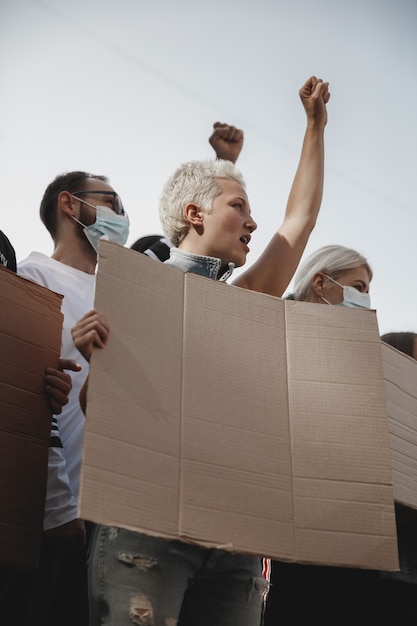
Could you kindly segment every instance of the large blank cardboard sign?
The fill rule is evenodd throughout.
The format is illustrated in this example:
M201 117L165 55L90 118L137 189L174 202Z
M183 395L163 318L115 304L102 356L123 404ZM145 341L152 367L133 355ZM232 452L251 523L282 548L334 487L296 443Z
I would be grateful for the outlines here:
M38 565L42 536L47 476L48 451L50 439L52 416L45 393L45 371L47 367L58 367L61 341L62 320L61 307L62 297L0 266L0 289L1 295L0 318L0 551L0 562L24 569L34 569Z
M95 306L106 313L111 329L107 347L94 353L91 364L79 515L95 522L129 528L153 535L284 560L389 570L398 568L392 477L381 349L375 312L286 301L181 272L138 253L107 242L101 242Z

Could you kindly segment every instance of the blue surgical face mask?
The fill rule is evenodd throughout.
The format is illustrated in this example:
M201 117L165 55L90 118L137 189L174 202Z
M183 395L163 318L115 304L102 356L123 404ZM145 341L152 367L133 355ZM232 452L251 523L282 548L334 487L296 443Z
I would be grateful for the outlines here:
M96 209L96 220L92 225L86 226L74 217L72 218L84 227L84 234L95 251L98 252L98 241L102 238L112 242L123 246L126 242L129 234L129 220L126 214L122 215L116 214L111 208L100 205L96 206L84 201L84 203Z
M326 275L327 278L342 288L343 292L343 301L337 305L346 307L355 308L370 309L371 307L370 298L369 293L363 293L359 291L355 288L351 286L345 286L334 280L330 276ZM322 298L327 304L332 304L326 300Z

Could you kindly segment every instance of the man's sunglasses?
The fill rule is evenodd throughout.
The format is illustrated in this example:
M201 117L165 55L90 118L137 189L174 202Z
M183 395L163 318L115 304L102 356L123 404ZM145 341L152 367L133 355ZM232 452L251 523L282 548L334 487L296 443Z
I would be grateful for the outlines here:
M123 207L122 202L119 196L116 192L112 191L94 190L84 190L82 191L72 192L72 196L76 197L83 194L86 195L91 195L98 194L106 196L112 196L112 205L111 207L114 212L119 215L125 215L125 211ZM80 198L81 202L83 200Z

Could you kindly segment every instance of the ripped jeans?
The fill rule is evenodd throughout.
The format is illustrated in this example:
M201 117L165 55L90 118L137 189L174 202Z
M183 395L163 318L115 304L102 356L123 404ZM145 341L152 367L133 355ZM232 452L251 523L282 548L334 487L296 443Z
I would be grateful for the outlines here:
M98 526L93 537L89 566L90 626L130 626L134 624L141 626L260 626L268 584L262 574L262 559L170 540L161 539L114 527Z

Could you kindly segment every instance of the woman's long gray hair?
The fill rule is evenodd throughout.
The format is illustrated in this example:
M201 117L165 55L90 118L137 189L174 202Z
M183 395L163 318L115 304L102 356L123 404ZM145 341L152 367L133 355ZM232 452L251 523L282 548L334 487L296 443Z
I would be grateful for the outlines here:
M368 273L371 281L372 277L372 271L368 263L367 259L355 250L338 245L329 245L321 248L309 256L300 266L295 276L294 283L294 290L290 297L295 300L305 300L309 294L312 287L312 279L317 272L322 272L335 280L337 280L340 275L349 270L354 269L360 266L364 266Z

